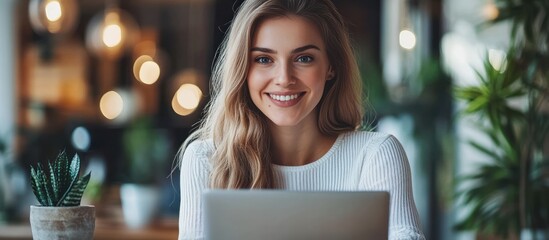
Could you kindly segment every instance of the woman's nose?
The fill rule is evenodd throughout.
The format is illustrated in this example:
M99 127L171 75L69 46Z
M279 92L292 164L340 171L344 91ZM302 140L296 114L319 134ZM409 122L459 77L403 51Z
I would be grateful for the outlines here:
M296 83L293 73L293 70L291 66L291 64L287 63L285 64L281 64L277 70L277 76L275 80L276 85L282 86L283 88Z

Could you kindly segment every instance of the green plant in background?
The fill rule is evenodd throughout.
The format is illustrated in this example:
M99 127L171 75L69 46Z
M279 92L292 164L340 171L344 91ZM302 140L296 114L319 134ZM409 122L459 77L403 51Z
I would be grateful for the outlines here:
M9 134L5 133L0 134L0 224L3 222L10 222L18 220L19 204L18 199L24 195L24 189L18 181L23 174L22 171L16 162L14 162L13 155L8 144L9 140Z
M511 40L515 42L522 41L520 48L534 50L534 52L547 56L549 35L549 2L546 0L496 0L496 4L498 8L499 12L498 16L492 21L487 23L489 24L501 22L509 20L512 24Z
M6 156L7 146L6 142L5 141L1 136L0 138L0 193L0 223L2 223L7 217L6 210L9 203L8 199L8 190L9 192L8 185L8 173L6 170L6 165L8 165Z
M143 117L135 120L126 130L123 135L123 145L127 164L125 168L128 172L126 174L127 182L143 184L154 184L160 179L167 176L166 169L166 165L169 159L170 142L166 134L162 131L155 128L151 118Z
M39 202L43 206L55 206L59 207L64 206L79 206L84 191L90 179L91 173L89 173L79 178L80 166L80 159L76 153L70 161L65 151L62 151L57 157L53 163L49 162L45 170L40 163L36 168L31 166L31 183L33 192Z
M483 72L477 72L481 83L476 86L459 87L455 91L456 97L466 103L464 115L486 117L487 121L481 122L480 130L487 136L490 142L486 143L475 141L470 141L471 146L488 156L492 161L481 165L476 173L461 178L461 183L466 183L465 187L459 190L458 194L472 210L456 227L463 230L474 230L506 238L513 235L519 236L523 229L548 229L549 225L549 102L549 59L547 38L549 31L549 2L545 0L520 1L508 0L501 0L496 2L501 14L491 24L507 20L512 21L511 46L507 53L505 68L496 69L485 59Z

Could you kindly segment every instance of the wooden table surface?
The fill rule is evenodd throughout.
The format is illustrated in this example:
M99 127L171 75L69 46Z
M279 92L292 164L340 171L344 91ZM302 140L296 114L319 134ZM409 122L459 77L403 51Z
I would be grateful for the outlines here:
M112 221L101 219L96 219L96 223L94 235L94 239L101 240L129 239L146 240L154 239L155 240L169 240L177 239L178 230L177 219L161 219L156 221L147 227L139 229L129 229L123 222L117 221ZM31 229L28 224L17 224L15 225L0 225L0 240L21 240L32 239Z

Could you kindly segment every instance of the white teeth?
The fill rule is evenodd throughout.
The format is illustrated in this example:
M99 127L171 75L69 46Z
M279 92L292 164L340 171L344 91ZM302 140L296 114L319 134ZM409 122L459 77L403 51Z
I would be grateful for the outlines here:
M283 95L269 94L271 98L272 98L278 101L289 101L295 99L299 97L299 94L287 95Z

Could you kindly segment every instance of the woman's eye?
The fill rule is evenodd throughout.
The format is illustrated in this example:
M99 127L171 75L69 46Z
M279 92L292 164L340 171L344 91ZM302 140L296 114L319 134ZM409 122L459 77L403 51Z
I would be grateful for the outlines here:
M299 58L298 56L297 62L306 63L312 62L313 60L314 59L310 56L300 56Z
M256 59L255 57L255 62L262 64L265 64L273 62L268 58L266 57L257 57Z

